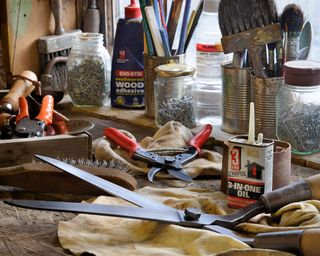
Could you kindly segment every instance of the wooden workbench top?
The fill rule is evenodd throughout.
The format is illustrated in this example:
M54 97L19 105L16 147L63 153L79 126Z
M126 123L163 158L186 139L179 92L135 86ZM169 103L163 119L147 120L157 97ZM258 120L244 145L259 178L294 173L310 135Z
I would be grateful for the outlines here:
M53 256L58 255L62 256L71 255L68 251L61 249L57 235L57 226L59 221L68 220L74 217L74 214L32 210L13 207L0 202L0 214L1 224L0 247L1 255L23 256L40 255ZM102 136L102 131L104 127L112 126L121 129L125 129L133 133L139 139L154 133L156 128L152 119L145 116L143 110L136 111L132 110L113 109L109 107L97 108L85 108L87 109L73 107L69 102L58 105L58 109L71 118L76 117L85 118L93 122L96 126L91 131L93 138L98 138ZM19 199L58 200L67 201L79 201L87 198L78 196L62 195L38 194L0 186L0 193L1 199L13 198ZM293 165L291 181L295 181L299 179L308 177L319 172L309 168ZM218 190L220 189L220 179L206 179L204 180L196 180L191 186L207 187ZM178 181L173 184L171 180L158 180L152 185L159 187L182 187L187 185ZM140 178L138 181L139 188L149 184L145 178ZM218 137L216 127L214 135Z

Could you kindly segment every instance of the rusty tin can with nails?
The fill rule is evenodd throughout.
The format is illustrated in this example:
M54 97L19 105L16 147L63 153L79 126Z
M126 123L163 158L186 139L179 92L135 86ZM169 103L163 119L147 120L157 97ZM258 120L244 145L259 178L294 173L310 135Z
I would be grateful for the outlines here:
M229 147L228 154L228 186L227 190L228 196L228 206L234 208L242 208L254 202L263 194L272 191L273 175L273 157L274 141L269 139L263 139L259 141L259 139L253 144L248 144L248 136L244 135L240 135L229 139L227 143Z

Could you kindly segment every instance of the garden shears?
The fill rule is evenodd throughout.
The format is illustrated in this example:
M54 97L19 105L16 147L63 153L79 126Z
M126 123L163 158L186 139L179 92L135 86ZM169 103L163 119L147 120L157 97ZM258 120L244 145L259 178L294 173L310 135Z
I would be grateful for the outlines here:
M112 195L116 196L134 204L140 207L95 204L51 201L21 200L5 200L4 202L15 206L33 209L79 213L149 220L212 231L232 236L253 247L287 251L309 256L318 255L320 244L317 242L320 236L320 229L296 230L277 232L259 233L254 238L250 237L243 237L239 236L232 231L237 225L250 219L260 213L268 213L273 212L286 205L295 202L313 199L320 200L320 175L312 176L306 179L286 186L262 195L256 202L229 215L216 215L204 213L194 208L188 208L184 210L178 210L154 200L119 186L73 166L52 158L44 156L36 155L37 158L57 168L81 179Z
M183 166L197 157L200 152L202 145L206 142L210 135L212 131L212 127L209 123L203 127L201 131L197 134L190 140L189 145L183 152L174 156L164 156L148 151L144 149L135 141L114 128L104 128L104 135L113 142L130 153L130 156L134 159L140 160L147 163L151 167L148 173L148 180L153 183L154 177L157 173L161 171L167 171L170 175L187 182L193 182L192 178L183 170Z

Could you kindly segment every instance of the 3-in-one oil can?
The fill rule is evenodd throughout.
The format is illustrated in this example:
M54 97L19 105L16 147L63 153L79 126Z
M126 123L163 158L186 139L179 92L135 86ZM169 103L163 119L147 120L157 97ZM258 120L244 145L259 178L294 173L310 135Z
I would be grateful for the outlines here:
M254 202L263 194L272 191L273 171L273 156L274 140L263 139L262 143L256 144L247 144L248 136L237 136L228 140L229 151L228 152L228 186L227 190L228 196L228 206L234 208L242 208Z

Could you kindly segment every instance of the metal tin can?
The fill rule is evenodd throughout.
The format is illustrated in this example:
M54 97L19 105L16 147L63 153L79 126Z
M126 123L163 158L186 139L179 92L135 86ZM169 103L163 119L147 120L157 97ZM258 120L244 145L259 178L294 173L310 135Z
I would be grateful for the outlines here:
M228 187L227 191L228 195L228 206L234 208L242 208L252 203L256 202L259 197L263 194L272 191L273 175L273 156L274 140L264 139L261 144L247 144L248 136L241 136L232 137L228 142L229 149L228 156Z

